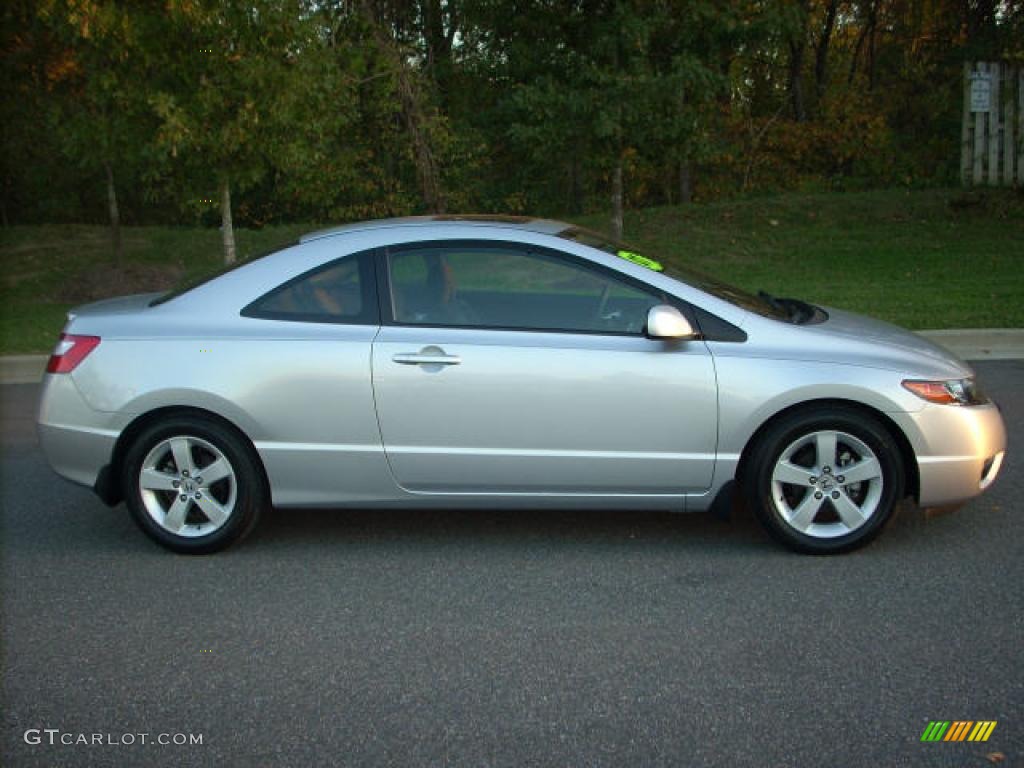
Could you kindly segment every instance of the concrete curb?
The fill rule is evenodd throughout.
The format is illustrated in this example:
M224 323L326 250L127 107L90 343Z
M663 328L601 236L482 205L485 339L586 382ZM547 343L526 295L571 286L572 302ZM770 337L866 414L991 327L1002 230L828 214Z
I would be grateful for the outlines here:
M964 360L1000 360L1024 358L1024 329L952 329L948 330L923 330L916 333L948 349Z
M916 333L945 347L966 361L1024 359L1024 329L952 329L948 330L923 330ZM36 383L41 380L48 359L48 355L17 355L13 356L0 356L0 384Z
M41 380L48 360L48 355L17 355L0 357L0 384L36 383Z

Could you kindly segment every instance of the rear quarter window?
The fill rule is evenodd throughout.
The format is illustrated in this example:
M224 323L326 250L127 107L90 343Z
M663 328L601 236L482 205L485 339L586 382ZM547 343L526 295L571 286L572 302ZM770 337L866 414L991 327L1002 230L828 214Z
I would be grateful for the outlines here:
M287 281L250 304L240 313L246 317L290 321L353 324L379 324L379 317L372 252L344 257Z

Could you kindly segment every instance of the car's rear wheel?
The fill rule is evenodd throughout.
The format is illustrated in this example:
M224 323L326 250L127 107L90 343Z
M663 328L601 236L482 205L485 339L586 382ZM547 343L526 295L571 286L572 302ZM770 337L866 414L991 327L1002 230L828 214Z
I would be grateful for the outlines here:
M134 519L146 534L162 545L177 552L195 554L211 553L223 549L241 538L253 528L266 501L267 492L252 449L232 430L211 419L194 416L178 416L160 422L143 431L132 444L124 461L122 479L125 499Z
M904 482L900 451L886 428L870 414L842 406L811 408L789 414L770 426L752 450L743 480L747 500L769 532L786 546L804 553L831 554L852 550L869 542L883 529L903 494Z

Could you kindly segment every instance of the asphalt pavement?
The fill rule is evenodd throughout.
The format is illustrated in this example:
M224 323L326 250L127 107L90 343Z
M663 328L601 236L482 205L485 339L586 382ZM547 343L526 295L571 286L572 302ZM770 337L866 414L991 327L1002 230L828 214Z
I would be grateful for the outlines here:
M707 515L589 512L454 512L276 511L239 547L208 558L177 556L161 550L134 528L123 506L109 510L88 491L57 479L41 457L32 428L37 385L0 386L0 570L3 670L0 763L5 766L615 766L975 766L1024 764L1024 531L1019 500L1024 494L1024 465L1018 445L1024 430L1024 361L977 362L980 380L1004 409L1012 444L1001 476L990 492L954 513L928 514L908 504L875 545L832 559L794 555L777 548L745 514L728 523ZM988 743L922 743L919 738L930 720L997 721Z

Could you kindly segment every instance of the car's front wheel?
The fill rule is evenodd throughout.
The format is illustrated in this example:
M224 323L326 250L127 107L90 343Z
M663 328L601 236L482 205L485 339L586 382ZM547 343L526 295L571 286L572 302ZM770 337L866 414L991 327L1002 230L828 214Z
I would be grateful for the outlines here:
M791 413L770 426L755 445L747 463L743 482L747 500L769 532L788 547L805 553L833 554L861 547L878 534L890 518L905 489L900 451L886 428L872 415L843 406L821 406Z
M240 539L254 527L267 496L263 480L251 448L232 430L211 419L194 416L177 416L153 425L140 434L129 449L124 462L122 480L125 499L134 519L146 534L165 547L180 553L203 554L218 551Z

